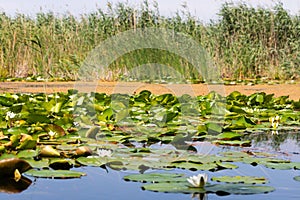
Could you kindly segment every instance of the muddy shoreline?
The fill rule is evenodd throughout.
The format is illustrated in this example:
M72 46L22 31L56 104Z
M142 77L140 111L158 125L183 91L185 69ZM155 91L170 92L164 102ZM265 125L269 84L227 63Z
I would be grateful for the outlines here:
M234 91L238 91L245 95L249 95L258 92L264 92L268 94L274 94L276 97L281 96L288 96L294 100L300 100L300 83L290 84L277 84L271 85L267 84L249 85L222 85L194 84L154 84L135 82L0 82L0 93L10 92L11 93L45 93L66 92L70 89L76 89L82 92L95 92L111 94L114 93L124 93L131 94L138 93L143 90L148 90L155 94L171 93L179 96L183 94L189 94L193 96L204 95L213 90L223 95L227 95Z

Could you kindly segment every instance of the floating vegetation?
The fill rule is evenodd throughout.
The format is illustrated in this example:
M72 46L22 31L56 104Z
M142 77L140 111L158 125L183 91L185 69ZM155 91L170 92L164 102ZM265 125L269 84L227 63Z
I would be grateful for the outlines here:
M150 174L137 174L125 176L124 179L127 181L137 181L149 184L143 184L142 189L152 191L158 192L179 193L190 193L194 194L205 193L215 193L219 195L242 194L256 194L272 192L276 189L270 186L252 185L247 183L265 183L261 180L265 178L249 177L212 177L211 179L212 181L216 180L232 181L236 183L235 179L245 184L238 183L236 184L213 184L209 182L201 187L191 187L189 180L189 177L187 177L183 174L161 173L163 174L148 173ZM201 176L201 178L206 179Z
M269 136L268 132L273 131L275 122L277 131L299 131L300 114L294 105L300 102L291 100L286 97L274 97L261 92L248 96L235 92L226 97L222 97L216 93L212 92L204 96L193 97L185 95L179 97L169 94L155 95L146 90L134 95L115 94L111 95L96 93L86 94L71 90L67 93L41 94L0 94L0 177L13 179L17 182L22 180L23 175L41 178L79 178L85 174L72 169L81 166L100 167L104 169L108 168L119 171L136 171L142 173L152 169L165 170L180 169L192 171L214 171L237 169L240 163L249 164L253 166L259 165L278 170L300 169L300 163L281 158L274 154L248 149L247 151L203 152L198 148L209 144L209 147L224 146L251 146L252 142L251 136L259 134ZM253 194L273 191L273 187L265 186L254 186L248 184L264 184L268 181L263 177L246 177L240 176L226 177L212 177L211 181L222 182L227 184L211 184L204 176L191 178L184 175L155 174L157 175L142 176L143 182L151 182L155 184L143 185L143 189L155 191L193 193L198 192L202 193L209 192L217 193L221 191L227 194ZM139 181L138 177L123 177L133 181ZM284 133L275 136L284 138ZM200 187L192 187L191 182ZM168 185L163 180L170 180ZM168 148L161 147L168 144Z

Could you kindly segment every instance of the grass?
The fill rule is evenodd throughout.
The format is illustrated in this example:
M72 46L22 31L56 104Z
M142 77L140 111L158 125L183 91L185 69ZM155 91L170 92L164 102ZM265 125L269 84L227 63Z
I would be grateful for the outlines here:
M165 28L186 34L202 45L211 57L222 77L229 79L242 79L263 78L286 80L299 78L300 72L299 68L300 60L300 15L292 15L279 3L272 8L253 8L243 3L233 4L225 3L219 11L219 19L206 24L200 21L189 12L188 8L184 7L171 17L161 16L157 3L150 4L146 0L138 8L122 3L108 5L106 10L99 9L95 12L86 14L78 18L69 14L58 16L53 13L39 13L33 18L18 13L15 17L9 17L4 13L0 14L0 78L40 76L46 78L55 78L59 77L66 80L78 80L78 72L88 53L104 40L125 31L148 27ZM131 75L123 76L135 67L151 63L157 63L172 67L176 73L181 74L184 80L205 81L190 63L177 55L170 52L153 49L141 49L126 54L116 60L110 65L111 75L105 78L111 80L123 79L127 80L152 79L166 79L173 75L166 69L160 68L161 72L155 77L148 77L146 71L143 76L133 71Z

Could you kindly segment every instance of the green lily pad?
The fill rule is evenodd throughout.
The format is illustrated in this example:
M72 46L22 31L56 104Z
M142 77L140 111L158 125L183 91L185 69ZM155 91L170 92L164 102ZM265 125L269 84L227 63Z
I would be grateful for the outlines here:
M17 155L19 158L32 158L38 155L38 151L34 150L21 150L23 151L19 151Z
M185 182L186 180L186 178L184 174L172 173L151 173L147 174L136 174L124 176L123 178L125 181L144 182L151 182L155 183L162 182Z
M107 163L107 159L100 157L80 157L76 159L76 161L83 165L90 166L99 167L106 164Z
M299 181L300 183L300 176L295 176L294 179L295 181Z
M68 170L72 168L73 167L73 163L72 160L62 159L51 159L49 163L49 167L50 167L55 170Z
M275 191L275 188L270 186L249 185L246 184L217 184L215 185L211 185L204 188L210 192L211 192L223 194L229 194L244 195L263 194Z
M222 132L222 128L219 124L211 122L207 123L206 125L208 132L209 133L213 134L217 133L221 133Z
M202 164L198 163L184 162L173 162L171 166L181 169L187 169L192 171L203 170L213 170L213 171L219 166L215 163L206 163Z
M284 160L281 162L276 163L272 162L263 162L262 164L267 167L272 169L285 170L294 169L299 170L300 168L300 163L298 162L284 162Z
M218 167L217 169L237 169L238 167L239 166L230 163L220 162L216 162L216 163Z
M24 160L26 160L33 168L40 169L48 169L49 167L49 159L44 159L44 158L40 160L35 160L32 158L24 158Z
M238 133L230 132L225 132L223 133L222 133L218 135L217 134L217 139L220 140L238 140L240 139L242 135Z
M223 145L238 146L242 146L246 147L251 146L251 141L248 140L244 141L235 140L231 141L217 140L213 141L213 143L219 145Z
M82 172L67 170L39 170L31 169L26 172L25 175L30 176L36 177L39 178L48 178L61 179L76 178L80 178L81 176L85 176L86 174Z
M267 179L265 177L261 177L245 176L223 176L221 177L212 177L212 181L222 182L231 183L236 183L253 184L263 184L267 183Z
M267 186L257 186L242 184L222 184L208 185L203 188L190 187L188 183L182 182L180 182L176 183L173 182L169 183L162 183L146 184L142 186L142 189L156 192L175 193L207 193L228 194L261 194L271 192L275 190L273 187Z

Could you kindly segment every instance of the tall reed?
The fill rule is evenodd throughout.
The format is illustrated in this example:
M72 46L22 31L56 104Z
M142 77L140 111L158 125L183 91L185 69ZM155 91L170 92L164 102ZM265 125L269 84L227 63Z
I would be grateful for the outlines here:
M80 66L90 51L96 47L100 42L112 36L127 30L149 27L166 28L189 35L207 50L224 78L239 79L264 77L274 79L294 79L299 78L300 52L300 15L290 15L279 2L272 9L262 8L255 8L242 3L235 4L225 3L219 11L219 19L206 24L202 23L199 19L192 15L185 6L170 17L162 16L159 12L158 3L149 4L147 0L138 7L134 7L124 3L108 4L106 11L99 9L95 12L89 13L78 17L68 14L60 16L50 13L38 13L33 19L23 14L18 14L14 17L10 17L4 13L0 14L0 77L25 77L35 75L41 75L45 78L53 78L60 77L73 80L77 79ZM184 76L184 79L193 79L202 80L201 76L189 62L170 52L140 49L125 55L113 62L110 67L114 75L111 79L119 79L123 73L132 67L154 62L173 67ZM142 79L153 78L163 79L170 75L167 71L160 73L160 77L144 77ZM141 77L133 75L132 79L141 79Z

